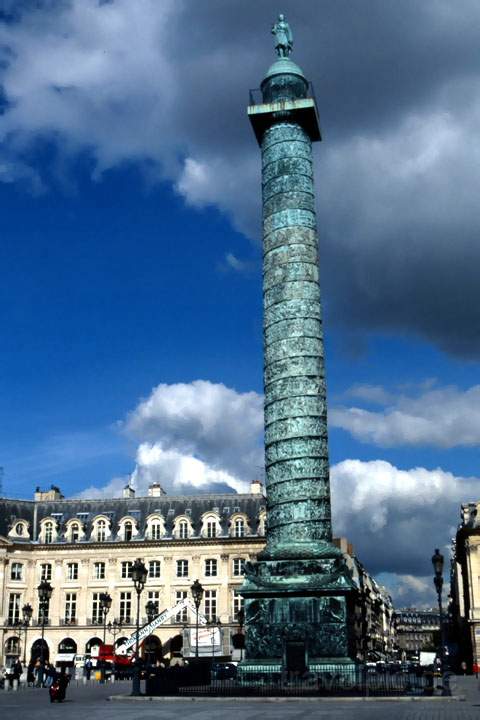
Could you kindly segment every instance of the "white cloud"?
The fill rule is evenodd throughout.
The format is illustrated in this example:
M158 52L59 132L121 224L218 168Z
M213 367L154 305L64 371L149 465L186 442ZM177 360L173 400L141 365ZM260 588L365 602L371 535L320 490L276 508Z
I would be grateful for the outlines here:
M137 463L133 477L138 486L144 489L153 480L160 481L165 487L179 491L180 486L189 485L193 488L206 487L217 484L225 485L238 492L247 490L250 481L263 472L263 448L261 442L263 427L263 397L254 392L240 393L223 385L200 380L191 383L161 384L154 389L148 398L142 401L129 416L124 426L126 432L141 442L137 451Z
M348 431L356 438L362 441L386 447L400 445L431 445L446 448L461 446L474 446L480 444L480 384L464 391L454 386L435 388L419 393L415 396L400 394L396 397L381 388L374 388L373 396L371 386L365 386L365 393L359 385L354 391L354 395L361 399L387 405L382 410L374 411L358 407L337 407L332 409L329 416L331 425Z
M383 460L364 461L348 459L331 467L334 534L347 536L353 543L358 554L369 570L375 573L390 572L406 575L424 575L428 571L431 555L435 547L446 547L455 533L461 503L478 499L480 485L478 478L464 478L456 476L439 468L431 470L420 467L403 470Z
M131 478L134 487L141 492L145 490L151 482L159 482L166 489L170 489L177 493L186 493L201 489L207 489L216 485L220 485L240 493L249 491L249 483L238 478L224 470L211 467L205 462L191 455L187 455L175 450L165 450L160 443L143 443L138 447L136 467Z

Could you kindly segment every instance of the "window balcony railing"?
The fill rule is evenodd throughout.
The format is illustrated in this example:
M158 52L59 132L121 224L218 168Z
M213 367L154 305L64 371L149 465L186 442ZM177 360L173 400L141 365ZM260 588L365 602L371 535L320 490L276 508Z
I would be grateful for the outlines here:
M93 618L87 618L87 625L103 625L103 619L100 617L97 617Z
M38 627L41 627L42 625L42 618L38 618L34 620L32 624ZM44 618L43 621L43 625L47 626L50 625L51 625L51 619L49 618Z
M133 618L129 616L121 616L119 619L120 622L124 625L132 625L133 623Z
M64 618L60 620L60 625L65 626L69 626L73 625L74 626L78 625L78 619L76 618Z

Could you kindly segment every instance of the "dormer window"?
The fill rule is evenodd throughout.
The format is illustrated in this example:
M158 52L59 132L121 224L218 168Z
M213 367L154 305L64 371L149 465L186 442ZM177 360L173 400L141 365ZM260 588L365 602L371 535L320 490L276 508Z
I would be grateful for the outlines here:
M17 523L15 527L15 531L17 535L22 536L24 533L24 525L21 523Z
M178 537L181 539L188 539L188 523L185 521L180 521L178 525Z
M161 524L158 522L153 522L151 526L151 539L156 540L160 540L161 538Z
M71 527L71 541L74 542L78 542L80 533L80 528L78 524L74 522Z
M96 533L96 537L97 541L102 542L106 541L106 521L101 519L97 522Z
M165 534L164 518L160 515L160 511L156 511L155 514L152 514L147 517L145 531L145 537L151 540L159 541Z
M128 542L132 539L133 531L133 526L131 522L126 522L124 525L124 540Z
M219 517L215 515L211 512L210 512L202 517L202 527L201 536L208 538L214 538L218 537L221 533L221 528L220 524Z
M45 523L44 528L44 542L47 544L51 544L53 541L53 522L49 521Z
M243 518L237 518L234 523L234 537L240 538L245 536L245 522Z

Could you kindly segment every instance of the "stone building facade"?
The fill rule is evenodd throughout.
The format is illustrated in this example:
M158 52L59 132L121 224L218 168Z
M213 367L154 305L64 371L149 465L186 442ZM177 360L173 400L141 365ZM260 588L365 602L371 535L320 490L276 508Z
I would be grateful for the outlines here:
M103 639L103 624L99 595L107 591L114 600L106 621L122 623L116 642L134 633L136 617L136 594L129 572L136 558L142 559L150 572L141 599L141 623L146 622L145 602L152 600L159 611L174 606L178 599L189 596L191 583L198 578L205 590L200 610L208 620L218 619L222 622L221 646L216 652L231 653L231 635L238 633L238 612L242 600L234 592L242 585L244 562L254 558L264 545L265 519L265 500L260 482L253 482L249 494L225 494L186 496L168 496L158 485L150 486L148 497L135 497L134 490L127 486L121 499L65 499L56 487L46 492L36 491L34 501L0 499L0 665L24 653L25 632L21 625L23 604L29 603L34 609L31 625L27 630L26 658L40 655L41 632L37 588L42 579L48 579L53 588L45 631L45 651L54 662L63 649L83 655ZM185 611L154 632L155 645L168 655L172 638L182 635L185 653L192 652L187 646L195 619ZM113 635L107 632L106 643L113 643Z
M480 502L471 502L461 506L461 519L453 545L451 581L451 600L450 613L453 631L458 647L458 655L459 661L465 661L470 669L475 664L480 667L480 514Z
M40 654L41 631L37 588L42 579L47 579L53 588L45 631L45 650L51 660L58 661L64 653L94 654L103 638L103 623L99 600L100 593L108 591L113 601L106 622L122 622L115 635L107 630L106 643L118 643L135 632L136 594L128 570L136 558L141 558L150 572L141 599L141 624L147 621L145 609L147 601L153 601L159 611L172 607L182 597L191 597L190 586L198 577L205 591L200 611L209 620L220 619L222 625L220 643L213 651L230 656L233 647L232 638L239 633L238 611L244 602L237 592L242 583L244 563L255 558L265 545L265 499L261 483L253 481L250 494L226 494L183 496L167 496L158 485L151 485L148 496L136 497L132 487L125 488L122 499L65 499L56 487L44 492L37 490L33 501L0 499L0 665L24 656L25 631L22 625L22 606L29 602L34 611L31 623L27 630L26 659ZM393 609L390 596L365 570L344 537L333 541L342 552L357 590L353 595L357 657L360 661L391 657ZM193 654L192 636L195 619L188 610L153 631L149 644L165 656L171 656L171 641L181 639L183 655ZM208 645L204 654L212 654Z
M440 616L438 611L434 610L419 610L415 608L405 608L396 611L394 620L396 628L397 642L399 651L400 659L415 660L419 658L420 651L437 651L440 640Z
M353 632L356 650L356 660L363 662L384 662L392 660L395 655L396 643L396 630L394 620L394 609L392 599L386 588L378 583L373 576L369 574L354 552L353 546L344 538L334 538L334 544L342 550L348 568L351 574L356 590L352 597L353 607L350 616L354 625Z

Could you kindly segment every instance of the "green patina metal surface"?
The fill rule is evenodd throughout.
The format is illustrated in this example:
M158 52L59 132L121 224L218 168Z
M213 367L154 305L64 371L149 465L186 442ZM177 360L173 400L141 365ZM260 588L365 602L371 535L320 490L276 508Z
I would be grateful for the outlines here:
M302 70L290 60L291 37L283 17L272 31L276 34L278 59L270 68L261 85L263 104L249 108L249 116L261 148L262 161L263 233L264 266L263 281L264 330L265 448L267 509L266 547L256 562L247 564L245 581L240 593L245 597L247 637L245 670L270 664L283 665L289 645L303 643L310 665L320 662L349 662L350 646L349 637L348 600L353 584L341 553L332 543L327 424L327 408L312 151L312 141L320 138L315 104Z

